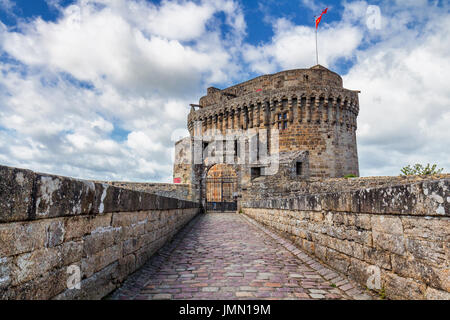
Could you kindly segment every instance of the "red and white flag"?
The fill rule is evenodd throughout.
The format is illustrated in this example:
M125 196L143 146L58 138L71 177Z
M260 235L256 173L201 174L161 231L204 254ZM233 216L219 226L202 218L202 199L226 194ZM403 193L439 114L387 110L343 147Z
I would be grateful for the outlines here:
M318 26L321 20L322 16L322 15L327 13L327 9L329 9L327 8L325 9L324 9L320 15L316 20L316 29L318 29Z

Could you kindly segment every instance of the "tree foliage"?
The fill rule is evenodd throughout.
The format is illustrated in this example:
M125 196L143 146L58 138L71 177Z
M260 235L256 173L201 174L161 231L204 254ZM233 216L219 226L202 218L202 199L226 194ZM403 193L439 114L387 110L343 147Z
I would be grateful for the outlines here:
M402 168L401 171L401 176L420 175L427 175L438 174L442 172L443 168L439 169L435 169L438 167L437 166L436 164L430 165L429 163L425 166L424 166L420 164L416 164L413 166L409 165Z

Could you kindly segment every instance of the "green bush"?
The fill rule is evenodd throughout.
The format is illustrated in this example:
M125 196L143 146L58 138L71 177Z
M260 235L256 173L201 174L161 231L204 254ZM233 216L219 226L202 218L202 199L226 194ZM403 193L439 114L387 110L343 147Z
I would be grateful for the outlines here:
M401 169L401 176L422 175L427 175L438 174L442 172L444 168L438 169L436 169L438 165L434 164L431 167L428 163L425 167L420 164L416 164L413 166L409 165Z
M345 178L356 178L357 176L353 174L348 174L343 177Z

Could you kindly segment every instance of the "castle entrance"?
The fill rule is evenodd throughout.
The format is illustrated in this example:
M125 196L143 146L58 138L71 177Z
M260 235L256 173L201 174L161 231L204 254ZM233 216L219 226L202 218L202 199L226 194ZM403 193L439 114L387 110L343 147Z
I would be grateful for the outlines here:
M237 173L231 165L223 164L217 164L209 169L206 180L206 210L210 212L215 211L225 212L226 211L237 211Z

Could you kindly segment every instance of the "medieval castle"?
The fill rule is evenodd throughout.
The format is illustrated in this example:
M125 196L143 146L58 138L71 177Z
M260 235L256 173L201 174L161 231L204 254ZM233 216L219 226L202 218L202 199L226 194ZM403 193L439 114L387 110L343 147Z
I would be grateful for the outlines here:
M391 299L435 299L450 300L449 262L450 216L450 175L344 178L359 175L356 137L357 117L359 112L358 91L344 89L341 76L319 65L307 69L290 70L259 77L225 89L209 88L206 96L191 108L188 118L189 136L177 142L175 148L174 184L100 181L81 180L0 165L0 299L100 299L106 297L117 299L264 298L371 299L365 288ZM205 212L230 211L235 213L199 214ZM262 284L268 291L257 290ZM211 286L203 287L206 280Z
M277 182L281 184L287 181L359 175L356 138L357 116L359 112L358 91L343 88L342 77L319 64L309 69L296 69L258 77L222 90L213 87L208 88L207 95L201 98L198 105L191 105L191 111L188 117L188 128L191 136L176 143L174 174L175 181L191 184L194 189L198 191L200 198L215 203L233 202L232 198L238 196L249 184L260 182L268 184ZM272 156L269 161L263 161L268 155Z

